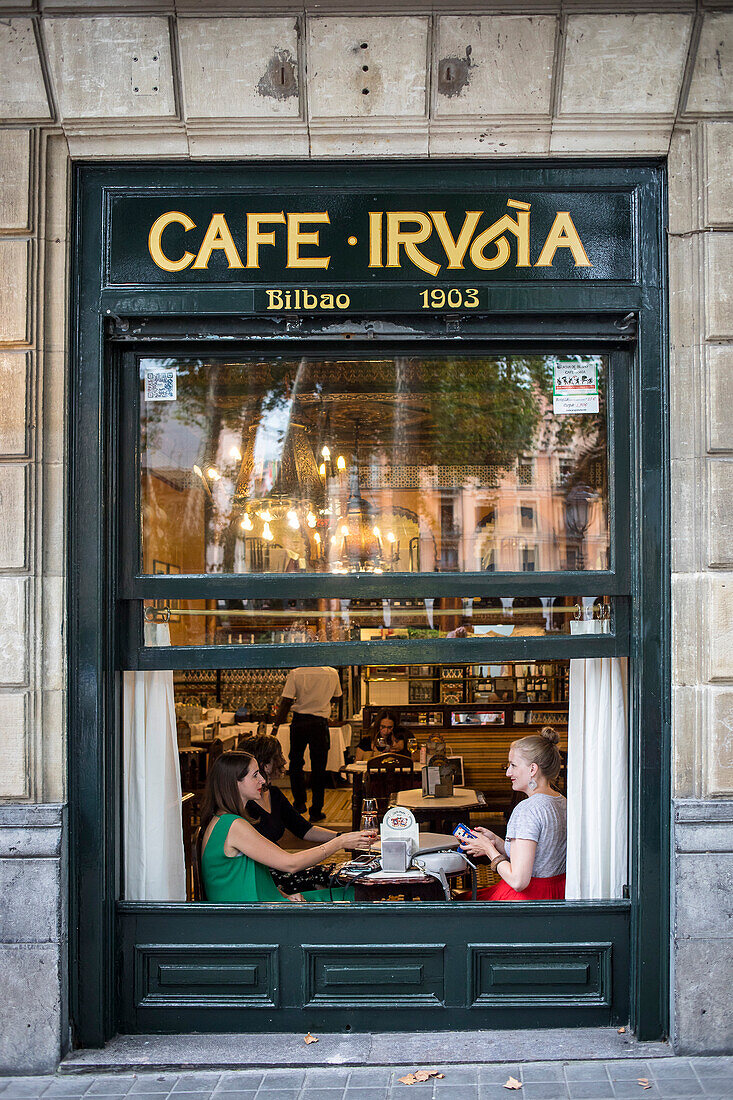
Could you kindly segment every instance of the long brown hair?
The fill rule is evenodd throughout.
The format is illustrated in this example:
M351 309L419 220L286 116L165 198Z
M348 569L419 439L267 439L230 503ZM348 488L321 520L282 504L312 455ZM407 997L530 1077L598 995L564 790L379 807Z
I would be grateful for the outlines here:
M369 730L371 737L371 749L375 752L380 731L381 721L388 718L393 724L393 735L399 731L402 732L400 725L400 716L397 710L389 708L382 708L375 716Z
M256 758L263 773L263 779L266 779L265 769L272 764L283 774L286 768L286 761L279 740L271 734L253 734L243 738L240 742L238 752L248 753Z
M207 776L201 804L199 838L199 849L207 828L214 816L225 813L246 817L245 810L237 784L247 775L251 762L256 759L248 752L230 751L221 754L211 765Z

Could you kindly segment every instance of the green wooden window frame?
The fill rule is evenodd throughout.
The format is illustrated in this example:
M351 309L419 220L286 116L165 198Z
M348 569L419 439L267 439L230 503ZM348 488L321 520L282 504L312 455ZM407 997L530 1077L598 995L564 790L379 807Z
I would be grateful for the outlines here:
M339 333L324 331L323 318L299 317L281 326L277 348L342 348L374 347L379 333L386 348L408 343L413 353L460 339L464 347L519 349L525 346L613 352L628 357L629 498L614 500L614 525L624 507L628 512L628 536L620 543L614 526L612 569L606 573L425 575L426 595L514 595L613 594L617 602L617 631L613 637L523 640L537 657L592 655L590 651L629 655L632 763L630 902L577 907L591 923L607 912L630 913L630 1017L640 1039L664 1035L668 1016L669 614L667 319L665 244L666 177L663 162L525 161L518 164L452 160L420 163L420 186L451 188L459 180L509 189L595 190L601 204L605 190L633 192L633 277L613 282L494 282L490 295L490 313L471 318L406 316L379 326L375 317L353 315ZM120 1024L115 996L118 938L124 952L135 948L126 937L161 912L175 938L185 934L187 916L182 906L118 905L120 750L109 734L120 721L120 668L171 666L172 651L142 651L129 611L146 597L200 597L204 579L208 596L283 595L282 577L139 577L119 548L121 521L130 498L121 461L121 364L125 354L143 347L183 354L195 347L264 346L274 336L269 319L241 313L235 287L108 286L109 193L122 189L132 194L241 186L242 165L78 165L75 171L71 331L69 516L69 730L71 1015L76 1039L83 1044L101 1044ZM396 190L414 188L414 161L316 164L257 163L255 171L291 188L332 187L336 176L346 184ZM441 641L438 657L423 642L410 647L410 655L381 647L373 653L379 663L476 662L526 656L516 644ZM308 651L279 646L281 661L265 646L238 647L231 663L266 666L280 663L355 662L351 649L320 645ZM346 595L344 576L320 576L318 595ZM185 651L186 664L226 667L219 654ZM314 595L313 576L289 578L288 596ZM404 578L381 576L378 592L389 597L406 590ZM360 578L353 595L371 594ZM444 917L425 910L431 927ZM517 913L518 927L532 921ZM557 312L560 291L564 317Z
M226 574L156 575L139 573L141 536L139 425L140 405L138 360L151 354L150 345L125 346L111 356L111 370L120 394L119 589L125 623L119 668L130 669L269 667L322 664L417 663L522 660L629 654L631 574L629 533L631 500L629 411L631 351L619 332L616 341L580 341L569 318L556 320L551 339L543 332L530 342L525 335L520 351L540 353L566 350L569 343L575 352L606 355L609 361L607 408L610 569L597 571L424 573L346 574ZM349 599L377 597L556 596L572 594L615 597L615 631L609 635L541 638L408 640L275 645L261 644L146 648L143 639L143 599L288 599L330 597ZM430 325L415 328L409 348L429 356L449 353L455 347L435 338ZM461 347L462 354L493 354L500 348L475 332ZM257 355L284 354L288 347L278 340L256 344ZM391 355L407 354L405 342L377 341L378 348ZM223 357L221 350L206 342L196 345L195 355L209 359ZM374 355L376 344L348 346L349 359ZM314 356L334 354L334 346L315 339L307 351ZM165 354L172 358L195 354L192 346L173 349L165 344ZM227 347L227 358L249 354L246 342Z

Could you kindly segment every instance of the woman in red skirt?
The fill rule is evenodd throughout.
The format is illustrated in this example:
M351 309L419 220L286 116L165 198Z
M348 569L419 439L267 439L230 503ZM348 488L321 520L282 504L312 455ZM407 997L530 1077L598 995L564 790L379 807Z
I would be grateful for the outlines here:
M556 730L546 726L539 735L530 735L513 742L510 748L507 775L514 791L524 793L528 796L516 806L508 821L505 840L489 830L478 826L472 829L476 836L460 846L468 855L489 857L492 868L502 881L491 887L480 889L476 894L478 899L496 901L556 900L565 897L566 829L567 808L565 798L551 786L560 772L561 761Z

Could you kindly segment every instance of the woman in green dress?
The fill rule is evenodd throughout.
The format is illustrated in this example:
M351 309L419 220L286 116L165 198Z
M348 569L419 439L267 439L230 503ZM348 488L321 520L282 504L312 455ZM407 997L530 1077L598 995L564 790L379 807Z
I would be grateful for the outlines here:
M308 891L286 896L274 883L270 869L292 873L311 867L342 849L367 848L373 836L366 832L353 832L333 837L316 847L300 852L287 852L261 835L247 819L245 807L249 800L257 800L266 782L254 757L245 752L226 752L214 761L208 773L202 804L199 838L200 863L206 900L210 902L294 902L344 900L352 898L351 887Z

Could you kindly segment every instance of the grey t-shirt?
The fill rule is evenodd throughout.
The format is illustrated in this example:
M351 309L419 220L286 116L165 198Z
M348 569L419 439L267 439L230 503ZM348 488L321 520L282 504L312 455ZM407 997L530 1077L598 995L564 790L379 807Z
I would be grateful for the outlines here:
M565 873L566 866L567 826L567 803L564 797L537 793L520 802L514 809L507 823L505 848L509 857L511 839L523 839L536 841L537 847L532 876L546 878Z

